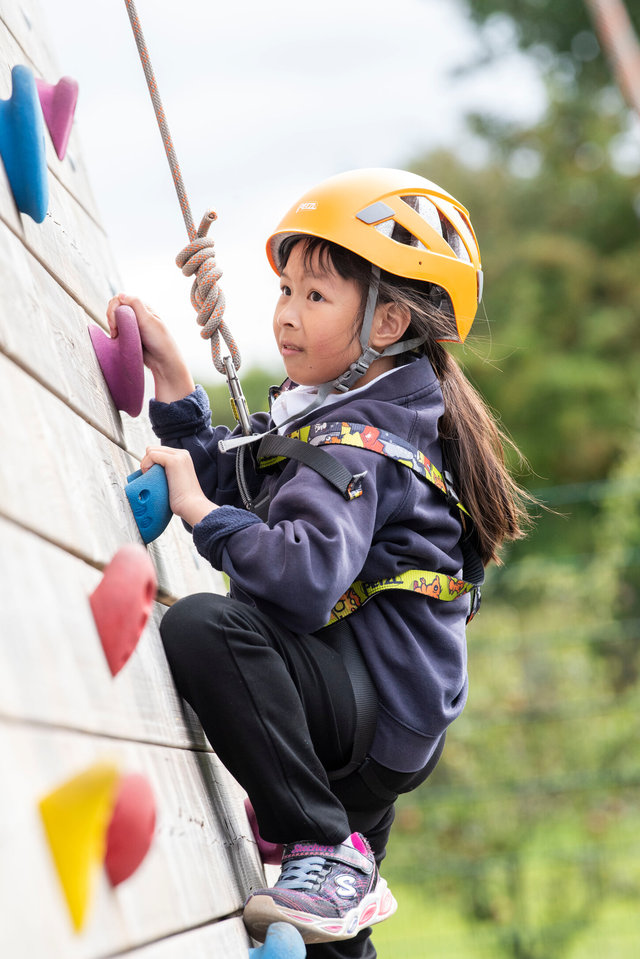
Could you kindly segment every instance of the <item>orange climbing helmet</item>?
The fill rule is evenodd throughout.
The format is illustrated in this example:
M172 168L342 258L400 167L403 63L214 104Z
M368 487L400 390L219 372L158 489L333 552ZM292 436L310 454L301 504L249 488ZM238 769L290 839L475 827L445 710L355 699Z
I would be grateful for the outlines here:
M279 274L279 246L286 236L299 234L317 237L333 242L359 255L377 267L397 276L428 282L442 288L450 299L460 340L464 341L473 322L482 293L482 273L479 247L465 207L443 189L421 176L400 170L379 168L352 171L334 176L310 190L295 203L281 221L267 242L267 254L272 268Z

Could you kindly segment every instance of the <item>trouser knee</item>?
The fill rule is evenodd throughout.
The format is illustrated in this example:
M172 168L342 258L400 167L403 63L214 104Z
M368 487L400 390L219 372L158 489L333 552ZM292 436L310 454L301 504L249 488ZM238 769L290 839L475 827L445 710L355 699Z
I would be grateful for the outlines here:
M213 593L199 593L190 595L179 600L167 610L160 624L160 634L168 661L173 671L181 671L180 667L196 666L215 640L215 634L212 635L212 624L221 623L225 597Z

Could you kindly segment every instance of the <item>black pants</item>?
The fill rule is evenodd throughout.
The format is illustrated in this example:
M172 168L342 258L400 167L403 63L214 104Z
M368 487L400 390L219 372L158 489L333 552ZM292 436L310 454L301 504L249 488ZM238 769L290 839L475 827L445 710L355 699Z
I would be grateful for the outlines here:
M297 635L253 608L217 594L201 593L180 600L163 616L161 634L177 690L195 711L216 754L247 793L254 807L261 834L266 840L285 844L306 839L335 846L356 830L368 838L378 864L383 860L394 813L394 798L422 782L436 764L441 748L423 771L408 774L393 772L367 758L367 765L378 786L367 784L357 771L331 783L326 770L340 769L350 759L356 725L356 708L352 686L341 656L317 635ZM366 929L353 940L308 946L308 959L374 959L376 953Z

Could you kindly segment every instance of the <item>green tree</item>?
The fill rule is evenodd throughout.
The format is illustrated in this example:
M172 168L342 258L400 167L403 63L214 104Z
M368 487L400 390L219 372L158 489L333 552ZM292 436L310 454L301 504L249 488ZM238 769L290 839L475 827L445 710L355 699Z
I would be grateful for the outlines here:
M465 4L476 23L486 28L487 58L501 53L495 42L497 16L512 27L500 33L536 58L547 79L548 110L532 129L484 115L469 118L470 139L481 138L486 162L472 167L450 152L422 157L413 168L446 186L469 207L483 253L488 324L476 321L476 338L458 352L468 374L497 411L538 474L526 482L547 491L567 516L542 518L537 535L512 549L506 566L489 573L484 607L469 628L470 702L450 733L442 763L422 790L401 800L387 873L391 882L419 884L429 912L461 916L455 955L520 959L585 959L607 954L629 959L637 948L638 846L640 771L635 743L640 730L637 709L640 529L636 521L640 470L638 415L640 252L640 162L623 166L619 147L629 134L629 112L613 86L608 66L598 52L583 4L540 0L470 0ZM424 941L412 956L438 953ZM396 955L391 943L381 959Z

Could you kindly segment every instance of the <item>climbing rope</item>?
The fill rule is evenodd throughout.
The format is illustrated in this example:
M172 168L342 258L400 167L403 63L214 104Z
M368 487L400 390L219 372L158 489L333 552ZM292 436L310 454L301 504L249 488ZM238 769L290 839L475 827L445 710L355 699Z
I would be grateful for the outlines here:
M225 303L224 295L218 284L222 272L217 267L213 251L214 241L206 237L208 229L217 216L213 211L206 213L196 231L178 162L137 12L133 0L125 0L126 7L173 179L180 206L190 242L176 257L176 262L186 276L195 276L191 292L191 303L197 311L197 322L202 327L201 336L211 341L212 362L219 373L227 374L220 347L220 335L228 347L235 369L240 369L241 357L232 335L223 318Z
M630 106L640 115L640 46L623 0L584 0L590 12L601 44L604 48L621 91Z

